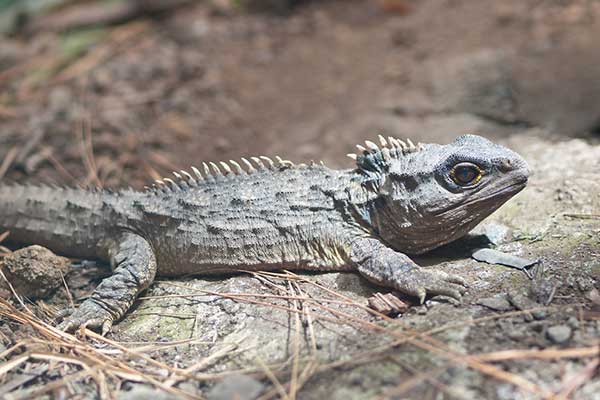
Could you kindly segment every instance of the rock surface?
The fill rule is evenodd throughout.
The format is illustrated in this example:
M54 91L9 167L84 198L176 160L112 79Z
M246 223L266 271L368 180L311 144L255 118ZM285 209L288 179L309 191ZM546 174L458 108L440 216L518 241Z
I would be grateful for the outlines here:
M207 400L254 400L260 395L264 388L264 386L258 381L250 377L243 375L232 375L217 384L211 389L207 395Z
M34 245L15 251L0 261L0 267L8 280L18 294L30 299L38 299L46 297L51 294L58 288L63 286L63 278L69 270L70 260L56 255L49 250L40 246ZM0 283L0 288L7 291L6 282L2 280Z
M547 333L548 338L555 343L561 344L569 340L571 336L571 328L566 325L556 325L548 328Z
M500 49L483 49L473 53L454 56L442 62L436 60L431 67L432 88L436 103L442 110L474 114L504 124L523 124L543 127L557 133L571 132L582 134L598 128L600 117L600 108L596 106L600 100L600 72L594 66L600 62L600 48L597 43L591 43L593 32L587 32L585 36L571 37L565 42L557 45L547 46L542 42L533 42L518 50L511 47ZM594 32L600 35L600 26ZM549 96L549 92L560 95Z
M513 309L513 307L504 295L499 295L495 296L478 300L477 304L484 306L496 311L508 311Z

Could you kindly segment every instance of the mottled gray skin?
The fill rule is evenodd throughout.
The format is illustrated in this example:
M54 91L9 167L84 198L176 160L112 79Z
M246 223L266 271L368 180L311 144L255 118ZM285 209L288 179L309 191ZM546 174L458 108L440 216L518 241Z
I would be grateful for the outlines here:
M281 162L271 166L268 159L253 158L252 166L232 172L228 170L234 163L190 176L178 177L176 182L166 179L156 187L140 192L129 190L115 192L13 185L0 186L0 230L10 230L12 242L39 244L70 257L93 258L110 261L113 271L60 327L69 331L82 326L102 329L103 334L125 314L138 295L152 283L156 275L169 276L234 272L240 270L302 269L323 271L356 270L371 281L418 297L422 303L427 294L441 294L460 299L465 283L460 277L418 267L407 255L422 253L461 237L526 185L528 174L526 162L515 153L478 136L466 135L447 145L405 145L394 139L382 141L381 148L370 142L356 158L356 168L349 170L333 170L321 165L307 166ZM481 172L481 177L466 184L457 184L457 163L475 164Z

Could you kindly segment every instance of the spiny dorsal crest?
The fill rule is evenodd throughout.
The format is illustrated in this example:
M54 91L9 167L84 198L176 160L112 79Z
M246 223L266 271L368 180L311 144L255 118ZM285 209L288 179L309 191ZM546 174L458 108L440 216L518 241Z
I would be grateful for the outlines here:
M199 187L207 183L217 182L233 178L237 176L241 176L269 170L273 171L286 169L296 166L292 161L285 160L278 156L275 157L275 161L265 156L258 156L260 157L241 158L242 164L244 164L245 168L237 162L233 160L226 162L202 162L202 172L194 166L190 168L192 173L182 170L178 172L173 172L175 179L167 178L157 179L151 187L146 186L145 189L158 193L170 193L183 191L191 187Z
M351 153L346 155L357 162L356 164L359 169L368 173L373 172L378 173L385 172L393 158L397 159L408 154L424 150L424 146L421 142L416 145L409 139L405 141L391 137L385 138L381 135L378 135L380 146L368 140L365 143L366 147L360 144L356 146L359 151L359 154Z

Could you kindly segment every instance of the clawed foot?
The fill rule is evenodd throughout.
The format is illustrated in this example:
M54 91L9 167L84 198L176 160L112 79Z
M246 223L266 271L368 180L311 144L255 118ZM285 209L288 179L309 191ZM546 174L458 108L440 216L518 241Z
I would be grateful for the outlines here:
M104 337L110 331L114 320L111 314L97 303L94 300L88 299L81 304L76 310L68 309L59 312L58 316L64 318L63 322L58 325L58 329L68 332L73 332L78 329L82 328L101 329L101 333Z
M453 274L449 274L441 271L429 270L421 268L416 268L407 273L396 283L395 288L401 292L418 298L420 304L423 304L427 295L442 295L450 297L460 301L462 300L462 296L466 291L468 286L465 280L461 277Z

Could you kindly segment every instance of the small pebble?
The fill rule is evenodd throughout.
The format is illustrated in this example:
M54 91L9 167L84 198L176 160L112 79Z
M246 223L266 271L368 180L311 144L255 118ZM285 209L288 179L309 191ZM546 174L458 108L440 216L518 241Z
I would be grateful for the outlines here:
M570 327L574 329L577 329L579 326L579 321L576 317L572 316L568 318L567 322Z
M548 328L547 333L547 337L553 342L559 344L568 341L571 336L571 328L567 325L556 325Z
M539 308L542 306L540 304L532 300L526 296L521 294L509 292L507 297L509 302L516 308L520 310L529 310ZM543 310L534 310L527 314L532 315L534 319L541 320L546 317L546 312ZM527 320L531 320L526 313L525 318Z
M425 305L420 305L422 306L413 307L413 310L419 315L426 315L428 311L428 310Z
M507 337L513 340L518 341L523 339L526 335L525 336L525 332L523 329L519 329L517 330L513 330L509 331L506 333Z

